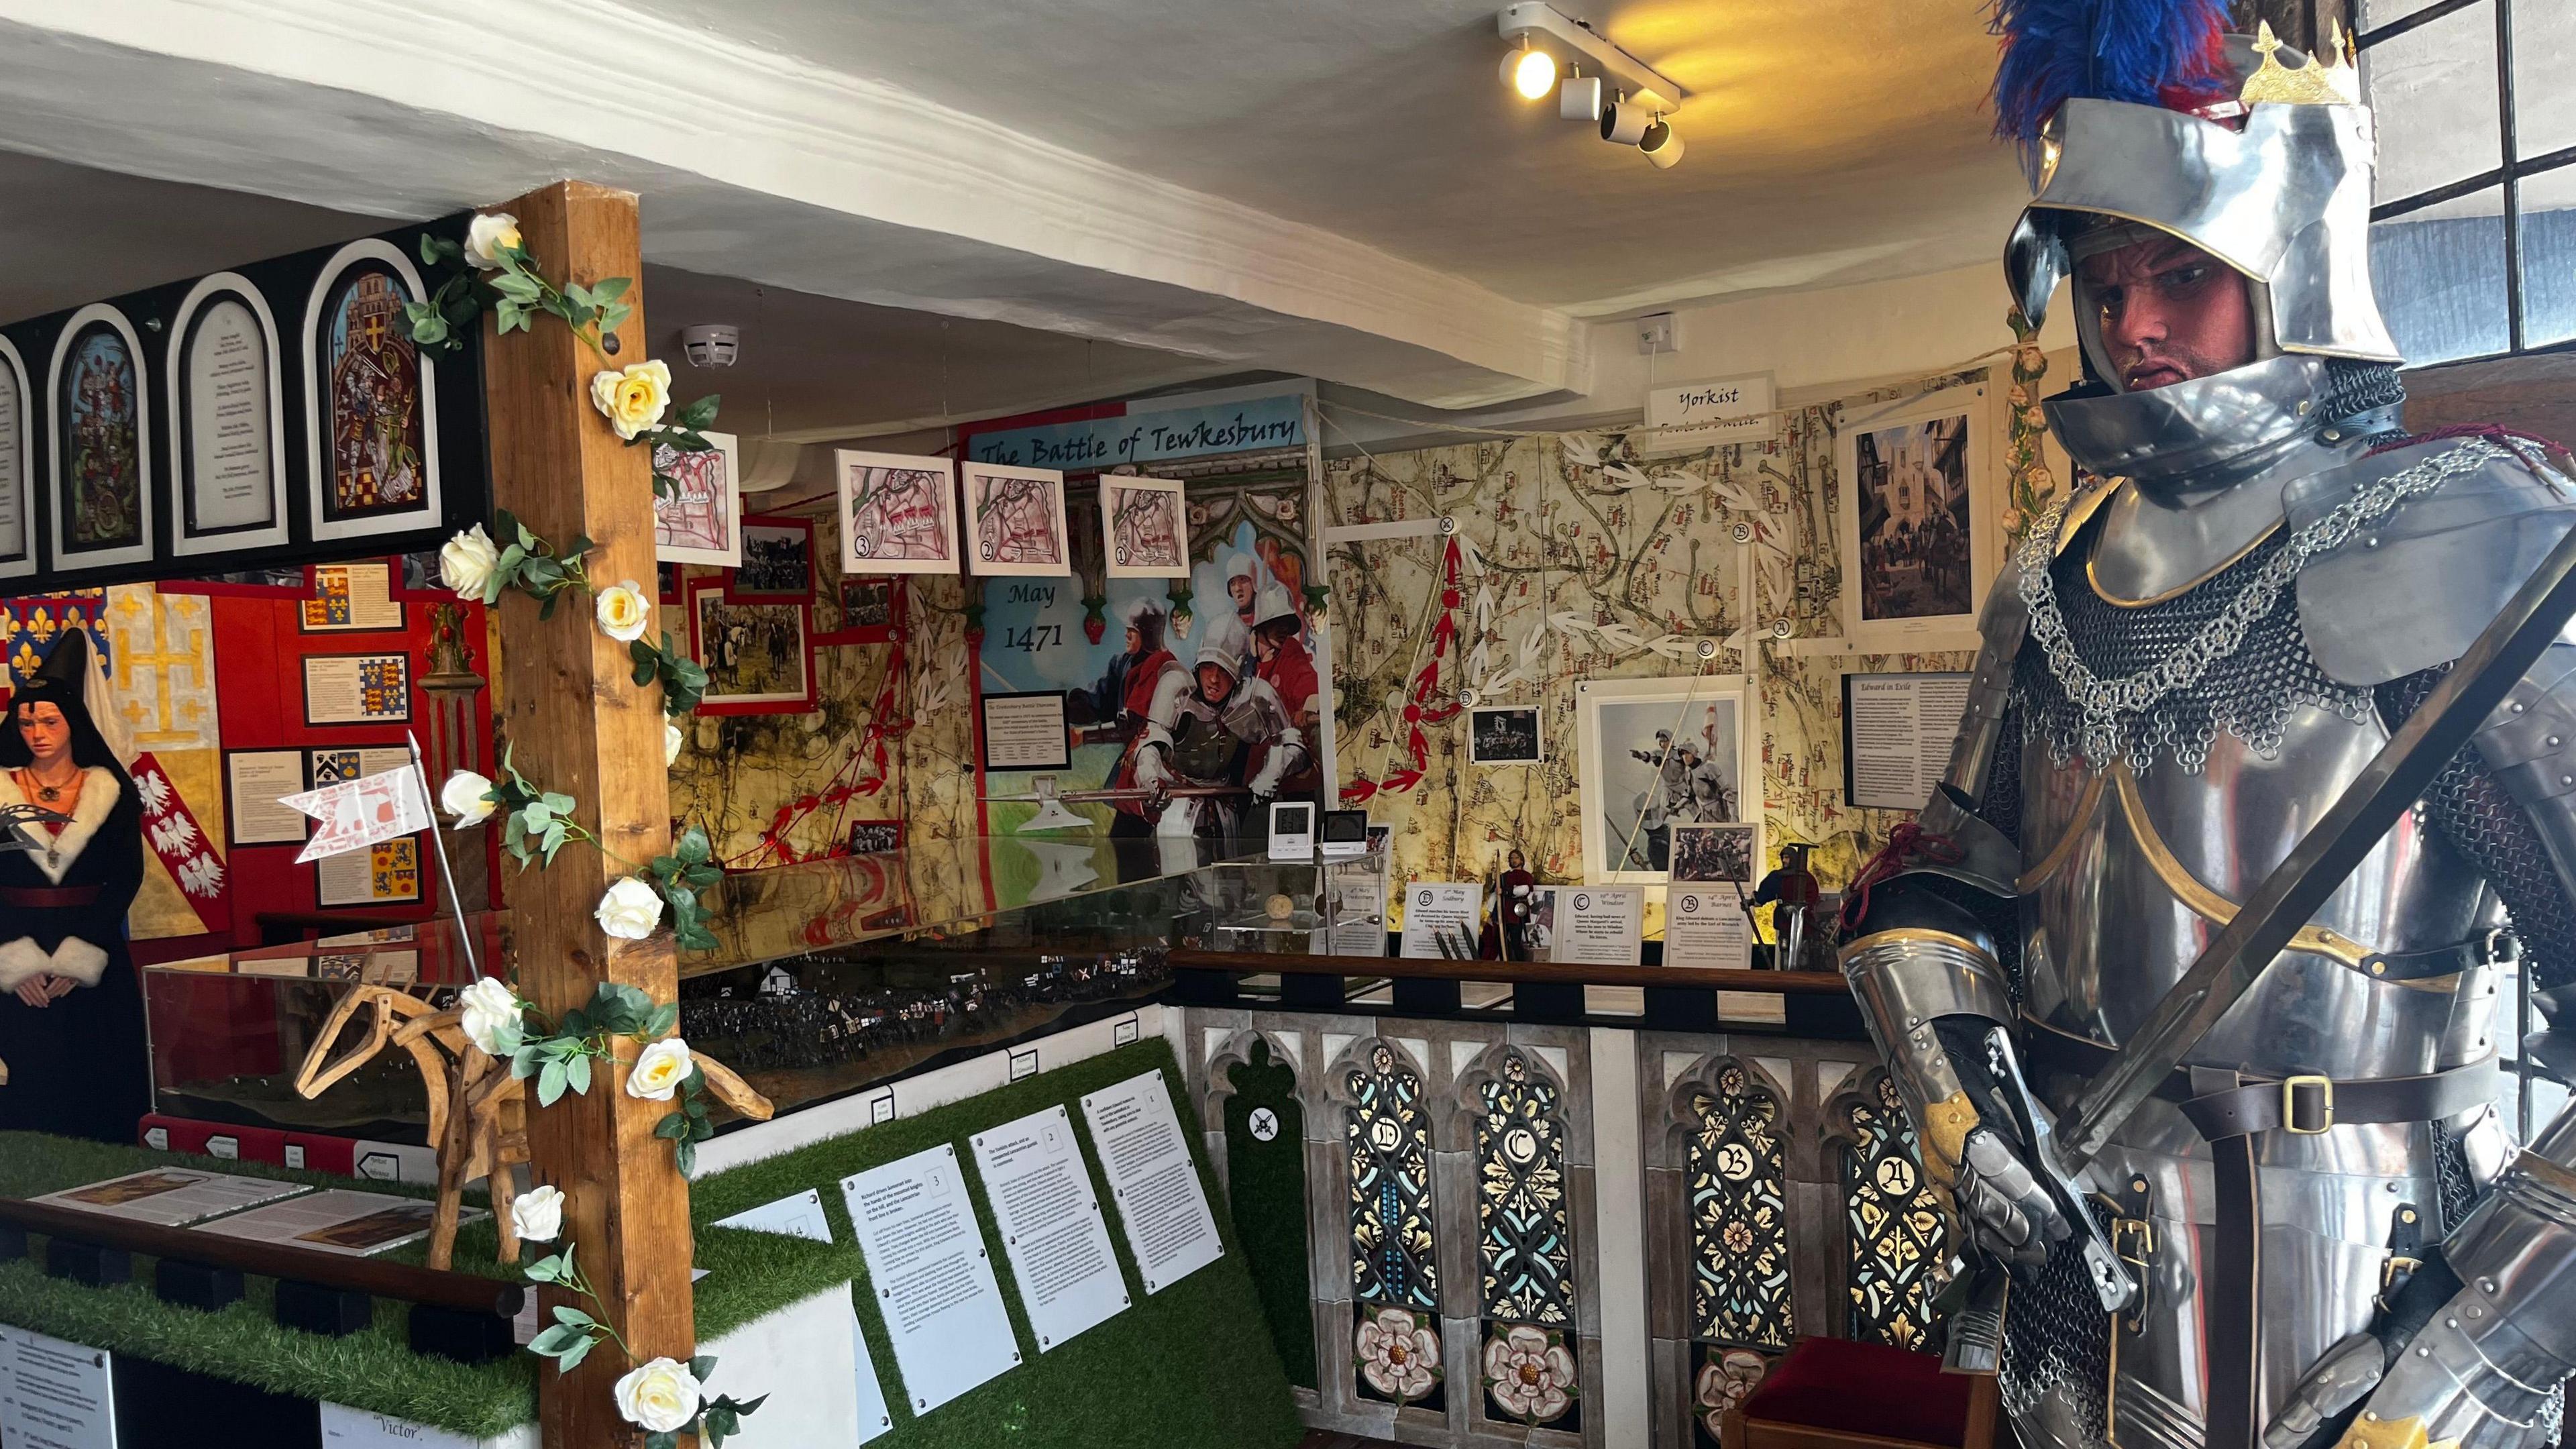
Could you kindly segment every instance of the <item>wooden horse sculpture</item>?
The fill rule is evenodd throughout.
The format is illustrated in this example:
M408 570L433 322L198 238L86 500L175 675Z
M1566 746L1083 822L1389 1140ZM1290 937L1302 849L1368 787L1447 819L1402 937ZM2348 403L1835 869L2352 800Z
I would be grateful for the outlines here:
M391 1046L407 1050L421 1074L427 1095L428 1132L439 1166L436 1205L426 1261L440 1271L451 1267L463 1187L477 1177L487 1178L502 1262L519 1262L520 1245L510 1209L516 1194L515 1167L529 1162L526 1083L465 1038L459 1009L436 1011L427 1002L389 987L359 984L344 995L314 1040L295 1081L297 1092L309 1100L351 1075ZM693 1053L710 1093L743 1117L767 1121L775 1107L722 1063ZM353 1042L333 1056L333 1049L363 1015L367 1025Z

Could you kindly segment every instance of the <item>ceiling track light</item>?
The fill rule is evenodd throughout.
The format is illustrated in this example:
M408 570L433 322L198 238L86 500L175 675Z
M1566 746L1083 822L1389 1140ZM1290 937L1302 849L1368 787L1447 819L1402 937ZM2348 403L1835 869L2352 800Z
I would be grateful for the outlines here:
M1524 35L1519 49L1507 54L1502 65L1502 77L1505 84L1529 101L1540 99L1556 86L1557 63L1548 52L1534 48Z
M1662 115L1658 114L1649 124L1638 142L1639 148L1649 162L1658 169L1669 169L1678 164L1684 152L1683 140Z
M1681 86L1583 23L1567 16L1542 0L1520 0L1502 7L1497 16L1498 33L1508 42L1517 42L1522 48L1506 58L1503 78L1525 97L1534 101L1546 95L1546 87L1531 90L1525 54L1548 56L1546 74L1552 87L1559 73L1557 56L1579 68L1566 82L1592 81L1595 88L1620 93L1646 116L1676 112L1689 94ZM1576 109L1576 102L1560 93L1560 112L1569 119L1591 119L1593 111ZM1587 65L1598 74L1589 76L1578 74Z

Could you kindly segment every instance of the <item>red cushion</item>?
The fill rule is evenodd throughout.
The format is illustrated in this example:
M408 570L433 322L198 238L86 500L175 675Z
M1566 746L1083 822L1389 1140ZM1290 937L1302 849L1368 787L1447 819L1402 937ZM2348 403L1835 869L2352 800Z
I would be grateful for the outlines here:
M1746 1418L1954 1447L1963 1443L1972 1378L1941 1372L1939 1357L1878 1344L1803 1336L1743 1404Z

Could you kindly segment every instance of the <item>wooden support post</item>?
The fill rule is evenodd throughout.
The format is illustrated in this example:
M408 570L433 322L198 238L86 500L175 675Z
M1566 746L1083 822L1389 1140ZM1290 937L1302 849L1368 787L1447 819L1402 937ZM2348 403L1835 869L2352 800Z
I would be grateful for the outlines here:
M614 358L602 358L554 317L539 314L528 330L485 338L490 463L495 502L559 548L581 534L595 541L587 575L601 586L632 579L652 596L655 568L650 463L646 448L625 446L589 400L589 380L601 369L647 360L636 197L593 185L563 181L506 203L543 275L558 285L621 276L638 280ZM541 788L570 793L609 851L639 864L667 851L669 810L659 692L633 684L627 649L597 629L587 597L569 596L541 623L536 602L513 592L499 604L503 706L518 768ZM689 1358L694 1344L688 1195L668 1142L652 1135L669 1105L627 1097L623 1070L600 1070L589 1092L540 1109L530 1096L528 1132L534 1176L567 1194L564 1241L639 1358ZM598 929L593 909L623 867L577 845L561 851L550 867L508 876L511 950L523 995L553 1020L586 1003L603 980L635 986L661 1001L676 1000L676 951L667 926L646 942L613 941ZM633 1433L614 1407L612 1384L630 1367L607 1343L569 1375L542 1372L541 1425L547 1449L599 1449L628 1443ZM549 1311L568 1297L550 1288L540 1302ZM686 630L657 612L654 629ZM631 1064L637 1048L621 1040L620 1057Z

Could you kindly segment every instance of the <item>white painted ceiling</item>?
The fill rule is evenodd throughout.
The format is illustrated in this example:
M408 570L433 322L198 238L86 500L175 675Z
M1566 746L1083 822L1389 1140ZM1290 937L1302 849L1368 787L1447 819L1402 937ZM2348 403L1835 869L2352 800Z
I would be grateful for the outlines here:
M812 440L880 434L1123 395L1226 375L1227 369L1200 359L998 322L864 304L649 264L638 290L656 355L668 358L686 395L723 394L723 427L741 434ZM230 191L131 176L0 152L0 251L0 322L14 321L232 266L381 231L382 220ZM695 323L727 323L742 329L741 360L731 369L697 371L686 362L677 333Z
M1498 0L1231 0L620 0L665 19L905 89L1092 157L1332 231L1527 301L1591 316L1633 312L1735 292L1921 273L1990 260L2026 191L2007 151L1990 140L1983 96L1995 53L1979 0L1557 0L1693 93L1675 120L1688 148L1680 167L1664 172L1499 84Z
M1694 93L1676 118L1690 155L1664 173L1502 87L1492 0L449 0L0 1L0 150L118 176L85 194L96 225L48 233L81 185L60 174L0 193L0 311L30 311L407 219L489 204L567 176L630 189L642 196L647 284L689 304L647 308L657 329L758 299L791 297L772 358L779 432L866 430L1254 372L1313 376L1427 409L1587 400L1633 344L1595 319L1725 297L1989 264L2021 190L1978 105L1992 50L1974 0L1603 0L1588 18Z

